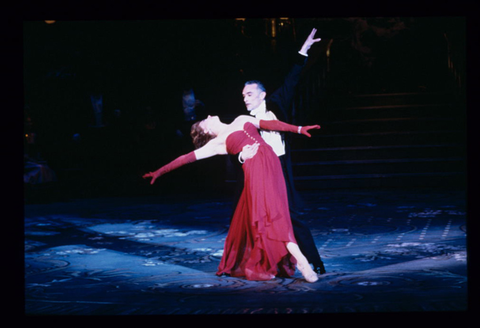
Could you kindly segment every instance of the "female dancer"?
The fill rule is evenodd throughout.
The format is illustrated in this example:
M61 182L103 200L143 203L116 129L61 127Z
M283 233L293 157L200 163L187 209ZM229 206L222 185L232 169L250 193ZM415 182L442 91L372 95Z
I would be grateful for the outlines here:
M243 191L235 211L225 243L224 252L216 275L226 274L232 276L245 277L249 280L269 280L277 276L289 277L295 273L295 263L305 279L309 282L316 282L318 278L299 248L294 236L290 218L285 182L280 163L272 148L261 137L257 129L298 133L310 137L309 129L320 129L319 125L301 127L292 125L276 120L269 121L241 115L229 124L222 123L217 116L209 116L205 120L195 123L192 127L191 134L196 150L181 156L156 171L145 174L142 178L152 178L151 185L162 175L185 164L217 155L237 154L246 146L251 145L256 153L252 158L245 160L243 167L245 179Z

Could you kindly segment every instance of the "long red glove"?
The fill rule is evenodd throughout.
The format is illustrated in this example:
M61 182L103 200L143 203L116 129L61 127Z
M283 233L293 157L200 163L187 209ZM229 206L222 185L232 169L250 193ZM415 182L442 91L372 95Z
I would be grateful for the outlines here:
M286 123L276 120L260 120L259 124L261 129L273 131L277 131L297 133L305 135L309 137L311 137L311 136L308 132L308 130L314 129L318 129L322 128L318 125L306 126L297 126Z
M182 166L193 162L196 161L196 157L194 151L190 152L190 153L180 156L174 160L160 168L154 172L151 172L144 175L143 178L146 178L151 177L152 179L150 184L154 183L156 179L165 174Z

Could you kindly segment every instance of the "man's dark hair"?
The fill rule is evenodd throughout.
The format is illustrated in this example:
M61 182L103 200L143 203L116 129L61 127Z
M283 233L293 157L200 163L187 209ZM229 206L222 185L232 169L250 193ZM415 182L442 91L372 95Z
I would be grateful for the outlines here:
M245 82L245 86L248 85L257 84L258 88L263 92L266 92L266 90L262 82L261 82L257 80L252 80Z

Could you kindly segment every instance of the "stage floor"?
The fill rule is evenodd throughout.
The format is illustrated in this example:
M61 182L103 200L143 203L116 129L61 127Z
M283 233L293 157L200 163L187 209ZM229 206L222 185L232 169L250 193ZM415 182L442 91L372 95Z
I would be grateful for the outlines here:
M92 199L80 199L48 204L29 204L24 206L25 260L25 314L34 315L135 315L318 313L455 312L467 310L467 259L466 196L464 191L420 190L372 190L350 191L302 192L307 209L302 219L310 226L327 271L316 283L307 283L298 271L292 278L258 282L237 278L214 275L220 260L232 210L230 197L215 197L186 195L122 197L107 197Z

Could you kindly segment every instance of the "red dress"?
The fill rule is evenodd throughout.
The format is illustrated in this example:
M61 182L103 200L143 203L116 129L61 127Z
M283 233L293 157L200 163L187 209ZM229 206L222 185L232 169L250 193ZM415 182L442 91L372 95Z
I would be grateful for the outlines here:
M286 248L288 242L296 243L290 218L286 188L283 173L280 162L273 150L261 137L256 127L251 123L247 122L242 130L234 132L227 137L226 146L229 154L238 154L246 144L253 144L256 140L260 145L256 155L243 164L244 175L245 179L244 188L233 217L225 243L223 256L216 275L226 274L236 277L245 277L249 280L269 280L277 276L289 277L294 274L296 261Z

